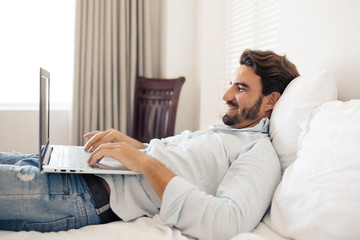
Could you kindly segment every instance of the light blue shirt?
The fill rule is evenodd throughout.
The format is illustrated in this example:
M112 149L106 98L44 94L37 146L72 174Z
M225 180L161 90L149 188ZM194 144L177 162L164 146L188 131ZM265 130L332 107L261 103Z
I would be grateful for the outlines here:
M158 213L166 224L179 228L183 233L202 239L228 239L238 233L252 230L261 219L269 205L274 191L280 180L280 166L278 158L268 136L269 120L264 117L256 127L241 129L235 129L222 125L216 125L206 130L200 130L195 132L185 131L179 135L163 139L153 139L143 151L159 160L177 175L170 181L165 190L162 201L158 197L147 180L143 175L132 176L112 175L103 176L110 186L111 190L110 203L113 210L121 218L126 221L142 216L152 216Z

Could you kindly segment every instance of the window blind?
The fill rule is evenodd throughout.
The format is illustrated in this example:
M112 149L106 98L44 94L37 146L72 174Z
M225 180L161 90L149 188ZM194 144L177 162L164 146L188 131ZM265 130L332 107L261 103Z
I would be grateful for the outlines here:
M228 88L234 72L239 65L239 59L242 52L246 49L256 49L277 51L279 36L279 23L280 5L279 0L224 0L222 8L223 16L223 21L222 28L223 33L222 44L222 68L222 84L221 89L225 92Z

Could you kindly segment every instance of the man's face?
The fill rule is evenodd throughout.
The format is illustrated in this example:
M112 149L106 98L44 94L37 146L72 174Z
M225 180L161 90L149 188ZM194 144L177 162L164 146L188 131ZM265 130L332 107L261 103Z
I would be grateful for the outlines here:
M245 65L240 65L236 71L232 81L231 86L224 95L223 98L229 108L223 118L223 121L225 124L237 129L255 126L264 117L269 117L268 109L266 105L267 97L262 95L262 87L261 80L260 76L256 75L252 68Z

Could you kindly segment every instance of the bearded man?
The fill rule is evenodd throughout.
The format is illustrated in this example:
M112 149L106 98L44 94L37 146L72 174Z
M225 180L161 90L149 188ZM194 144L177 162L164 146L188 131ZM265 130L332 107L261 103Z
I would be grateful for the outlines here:
M86 151L92 152L88 162L93 165L101 161L102 157L112 157L133 171L142 173L138 175L93 175L45 173L38 171L38 155L19 155L0 153L0 163L0 229L17 230L56 231L119 220L129 221L142 216L153 216L157 213L168 226L175 226L185 234L201 239L229 239L238 233L250 231L258 224L269 205L276 187L281 177L279 160L269 138L269 119L275 105L288 84L299 75L295 66L284 56L280 56L271 51L261 51L245 50L240 58L240 65L236 70L230 86L223 98L229 108L223 118L224 124L215 125L206 130L200 130L195 132L185 131L176 136L160 139L154 139L145 144L113 129L104 132L96 131L84 135L88 140L84 147ZM17 178L18 171L29 172L35 177L29 182L24 182ZM105 205L98 206L99 198L105 199Z

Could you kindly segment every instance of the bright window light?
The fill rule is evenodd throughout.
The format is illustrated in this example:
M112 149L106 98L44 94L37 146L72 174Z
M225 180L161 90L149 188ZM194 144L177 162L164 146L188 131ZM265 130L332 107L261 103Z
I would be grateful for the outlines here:
M51 73L51 99L52 105L59 106L67 108L71 106L72 99L74 52L75 18L75 0L7 0L5 1L0 1L0 32L1 36L0 41L0 87L1 91L0 98L0 106L25 106L37 106L39 101L39 70L41 66Z

